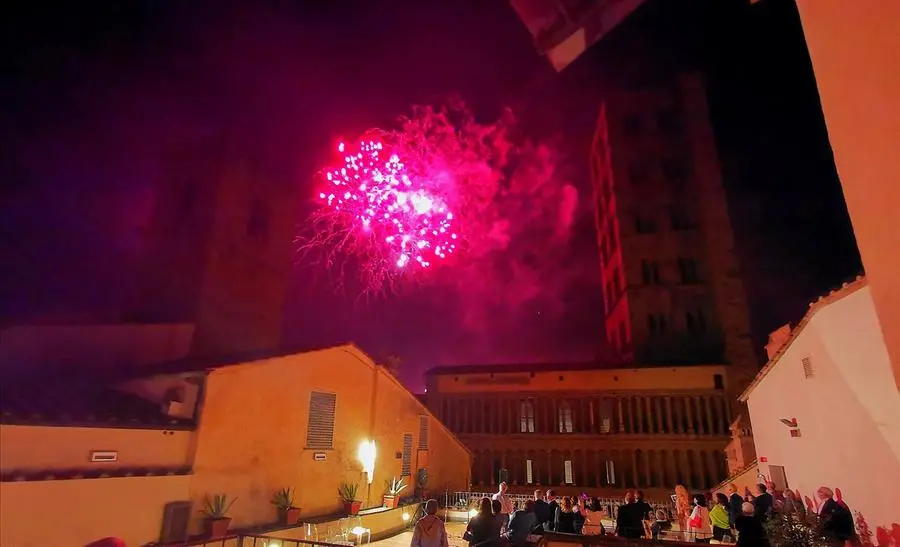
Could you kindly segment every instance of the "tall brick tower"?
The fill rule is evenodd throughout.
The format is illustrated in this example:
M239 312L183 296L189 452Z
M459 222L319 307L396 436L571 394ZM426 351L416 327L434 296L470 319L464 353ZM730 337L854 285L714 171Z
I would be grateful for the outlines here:
M196 324L191 353L195 355L221 355L275 349L281 340L285 297L292 264L291 244L295 228L296 186L266 173L259 164L235 154L224 141L212 141L197 147L181 151L170 158L157 189L156 202L148 234L147 247L139 277L139 293L131 315L135 319L146 322L187 322Z
M748 306L734 250L733 234L703 84L697 75L682 75L667 84L608 93L601 107L592 146L591 169L596 201L596 224L604 290L605 325L609 344L627 359L639 364L676 365L727 363L732 365L728 391L739 391L753 378L759 366L750 336Z

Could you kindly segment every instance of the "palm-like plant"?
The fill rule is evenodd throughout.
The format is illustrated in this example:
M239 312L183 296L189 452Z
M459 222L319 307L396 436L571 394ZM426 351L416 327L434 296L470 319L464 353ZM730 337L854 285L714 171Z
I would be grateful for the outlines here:
M217 520L227 518L227 513L237 498L234 498L229 501L225 494L216 494L211 498L207 495L204 500L204 507L201 511L206 517L213 520Z
M293 508L294 500L293 488L281 488L274 493L271 499L271 503L276 506L277 509L283 511Z
M398 480L395 476L393 479L385 481L385 488L387 495L392 496L398 496L408 485L405 483L403 477Z
M342 482L339 486L338 491L339 497L346 503L352 503L358 501L357 496L359 487L358 483L352 483Z

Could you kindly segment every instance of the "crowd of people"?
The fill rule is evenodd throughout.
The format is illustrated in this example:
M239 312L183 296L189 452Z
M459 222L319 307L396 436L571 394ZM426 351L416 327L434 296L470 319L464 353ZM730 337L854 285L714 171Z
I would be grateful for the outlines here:
M645 500L642 491L627 492L623 503L615 508L602 506L597 498L558 496L553 489L534 492L534 496L519 507L508 494L507 484L501 483L499 491L491 497L481 498L475 515L470 518L463 538L470 547L498 547L505 545L524 547L537 541L539 536L547 532L586 535L605 535L609 533L627 539L658 538L665 533L675 534L678 540L699 543L735 543L740 547L770 547L765 523L776 513L788 514L797 519L806 518L806 510L795 494L788 490L774 497L766 484L760 484L740 495L734 483L727 486L725 493L716 493L711 504L703 494L690 495L685 486L676 487L674 498L675 509L672 515L664 508L655 509ZM816 492L822 504L817 512L825 535L834 544L852 543L856 536L852 516L846 504L828 488L822 487ZM436 517L438 505L434 499L425 503L426 515L416 524L411 547L448 547L447 534L442 520ZM614 514L614 529L607 530L602 520L611 520Z

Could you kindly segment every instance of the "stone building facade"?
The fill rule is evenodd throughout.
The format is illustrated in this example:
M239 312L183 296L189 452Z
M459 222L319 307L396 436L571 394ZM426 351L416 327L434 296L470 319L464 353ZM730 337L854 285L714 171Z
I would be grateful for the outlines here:
M729 364L734 397L753 379L759 362L751 340L748 305L734 249L734 241L718 155L708 114L703 83L697 75L683 75L666 82L607 92L601 107L592 146L591 171L595 194L596 225L604 291L604 313L607 341L626 361L649 365Z
M728 396L727 366L616 368L599 368L596 364L549 365L523 365L439 367L427 372L427 406L473 453L472 483L474 489L492 487L503 479L521 492L541 485L617 496L626 488L643 488L661 499L678 483L702 491L728 476L724 451L730 439L731 411Z

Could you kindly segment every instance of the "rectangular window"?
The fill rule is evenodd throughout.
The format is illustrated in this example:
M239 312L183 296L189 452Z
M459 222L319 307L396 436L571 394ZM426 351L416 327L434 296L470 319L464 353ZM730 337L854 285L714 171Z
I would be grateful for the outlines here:
M572 409L568 402L562 402L559 407L558 412L558 433L572 433L573 431Z
M573 469L572 460L564 460L564 472L565 484L569 485L574 484Z
M419 435L418 450L428 450L429 438L429 421L428 416L420 416L419 431Z
M529 459L525 461L526 475L526 484L534 484L533 477L533 461Z
M525 400L520 403L520 433L534 433L535 429L534 406L533 401L529 400Z
M413 436L410 432L403 435L403 450L402 454L401 477L411 477L412 459L412 452Z
M614 462L611 460L607 460L605 465L606 477L607 484L612 485L616 485L616 479Z
M312 392L310 396L306 448L313 449L333 449L334 428L336 407L336 394L319 392Z
M677 261L682 285L683 284L698 284L700 279L699 275L696 260L689 258L679 258Z

